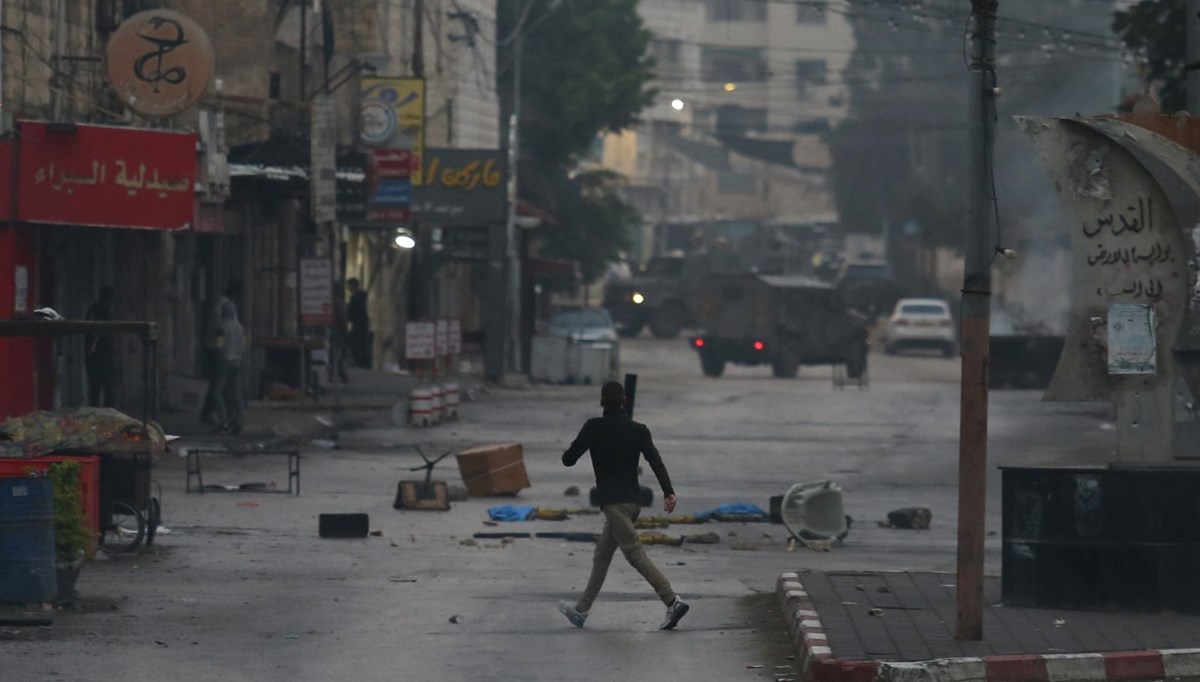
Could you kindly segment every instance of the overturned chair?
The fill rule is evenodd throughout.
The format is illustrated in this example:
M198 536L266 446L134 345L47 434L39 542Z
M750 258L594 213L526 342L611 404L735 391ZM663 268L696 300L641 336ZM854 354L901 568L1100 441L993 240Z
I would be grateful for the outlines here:
M780 507L780 515L787 530L799 542L806 545L813 542L827 542L838 544L847 536L849 527L848 518L844 513L841 488L830 480L794 484L783 497Z

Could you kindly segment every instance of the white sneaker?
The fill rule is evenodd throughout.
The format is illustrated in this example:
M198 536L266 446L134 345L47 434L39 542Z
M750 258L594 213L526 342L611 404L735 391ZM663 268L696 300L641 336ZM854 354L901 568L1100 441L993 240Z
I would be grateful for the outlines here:
M680 598L676 597L675 601L670 605L666 607L666 614L664 620L658 629L662 630L667 630L674 629L680 620L688 613L690 606Z
M558 603L558 610L567 617L570 622L577 627L582 628L588 616L588 612L584 612L578 611L574 603L563 601Z

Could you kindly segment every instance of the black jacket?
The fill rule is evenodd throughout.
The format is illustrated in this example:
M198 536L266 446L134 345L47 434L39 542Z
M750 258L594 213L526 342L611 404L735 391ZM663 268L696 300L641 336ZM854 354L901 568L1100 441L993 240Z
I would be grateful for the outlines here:
M575 440L562 456L565 466L573 466L586 451L590 450L597 486L598 504L639 503L639 485L637 473L639 455L644 455L660 484L664 497L674 494L668 474L658 451L653 443L649 429L643 424L633 421L621 407L604 410L604 416L588 420Z

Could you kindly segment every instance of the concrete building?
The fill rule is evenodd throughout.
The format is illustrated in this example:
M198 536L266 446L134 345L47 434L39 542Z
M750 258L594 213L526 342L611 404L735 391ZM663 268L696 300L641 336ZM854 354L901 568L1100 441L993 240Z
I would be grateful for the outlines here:
M341 223L313 221L310 182L310 101L325 94L334 100L333 126L339 153L359 149L359 78L364 74L411 76L420 61L427 84L427 147L499 148L494 52L495 14L494 0L425 0L419 50L414 50L415 0L346 0L334 3L263 0L95 0L11 0L0 4L3 116L1 145L10 143L15 119L53 121L64 136L88 124L109 124L148 135L174 131L198 136L182 161L198 171L193 210L171 229L143 229L134 216L101 225L28 219L0 224L0 320L46 306L79 320L106 284L116 288L115 318L156 322L158 405L198 412L204 389L204 340L210 306L231 278L246 282L238 305L251 345L244 386L247 396L259 397L276 382L304 384L309 374L300 370L304 332L298 321L300 258L331 258L336 281L353 275L370 285L377 366L400 362L412 255L393 248L395 225L371 232L351 231ZM105 76L105 48L121 22L139 11L162 8L188 16L204 30L216 56L212 81L196 106L163 119L138 115L116 98ZM8 414L84 404L86 392L82 338L36 347L23 342L18 353L0 341L0 385L0 419ZM481 264L429 261L425 315L463 318L465 331L478 329ZM136 340L120 340L117 407L131 409L139 405L144 373ZM428 235L427 252L437 252L436 235Z
M843 16L818 6L739 0L642 0L640 12L647 27L656 35L651 47L658 97L636 128L601 140L592 161L622 173L629 178L628 198L641 210L647 225L639 244L642 258L654 252L653 225L671 219L747 218L756 220L828 218L834 207L827 176L831 158L824 137L845 115L845 91L840 78L854 48L853 31Z

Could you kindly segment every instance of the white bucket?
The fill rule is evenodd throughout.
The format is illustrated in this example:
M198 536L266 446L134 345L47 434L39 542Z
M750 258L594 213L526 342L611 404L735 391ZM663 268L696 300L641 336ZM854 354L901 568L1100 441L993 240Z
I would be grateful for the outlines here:
M433 393L428 387L418 387L413 389L410 395L410 424L413 426L429 426L435 423L433 412Z
M434 423L440 422L443 418L444 393L442 386L438 384L432 384L430 388L432 399L432 414Z
M458 416L459 404L460 400L458 383L453 381L445 383L443 387L444 393L442 412L444 419L456 419Z

